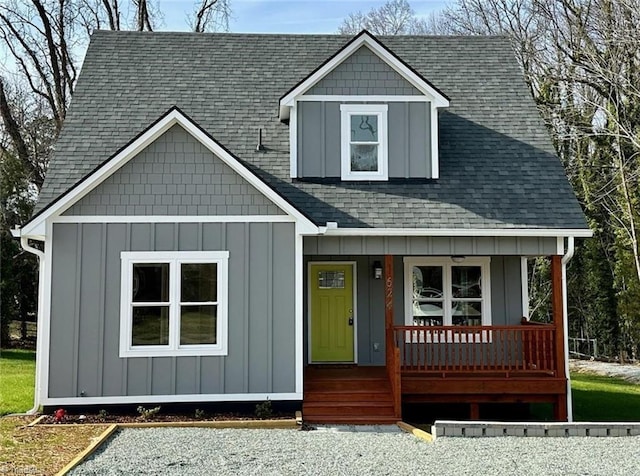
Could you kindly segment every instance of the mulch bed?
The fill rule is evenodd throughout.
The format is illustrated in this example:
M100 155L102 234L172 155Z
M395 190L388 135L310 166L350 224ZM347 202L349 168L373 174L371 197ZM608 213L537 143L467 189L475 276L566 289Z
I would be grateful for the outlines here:
M271 420L285 420L295 418L291 413L281 413L275 412L268 418L258 418L254 415L238 413L228 413L206 414L202 418L197 418L192 414L164 414L160 413L150 418L144 419L137 415L121 415L111 414L105 415L91 414L75 415L69 414L65 415L62 421L57 421L53 414L47 415L36 424L71 424L75 425L80 424L107 424L163 422L197 422L220 421L235 421L258 420L268 419Z

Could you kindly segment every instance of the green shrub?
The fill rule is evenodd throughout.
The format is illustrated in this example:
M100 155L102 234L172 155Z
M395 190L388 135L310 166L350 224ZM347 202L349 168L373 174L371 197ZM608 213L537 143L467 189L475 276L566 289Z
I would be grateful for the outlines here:
M267 419L273 417L273 411L271 401L267 400L267 401L257 404L255 408L255 414L257 418L262 419Z

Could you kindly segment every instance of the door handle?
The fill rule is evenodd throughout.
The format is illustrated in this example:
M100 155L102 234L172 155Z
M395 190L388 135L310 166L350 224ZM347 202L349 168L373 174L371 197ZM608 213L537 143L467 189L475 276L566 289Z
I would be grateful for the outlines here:
M348 324L349 326L353 326L354 324L353 313L353 309L349 309L349 315Z

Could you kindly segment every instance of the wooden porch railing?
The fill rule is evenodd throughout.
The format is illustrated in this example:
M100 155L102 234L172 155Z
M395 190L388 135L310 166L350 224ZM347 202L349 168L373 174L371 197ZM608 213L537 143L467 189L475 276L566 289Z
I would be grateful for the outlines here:
M400 368L402 372L410 372L439 374L443 377L458 373L500 373L507 377L520 375L543 374L550 376L561 375L556 357L556 327L548 324L530 325L525 324L518 326L394 326L394 347L399 350Z

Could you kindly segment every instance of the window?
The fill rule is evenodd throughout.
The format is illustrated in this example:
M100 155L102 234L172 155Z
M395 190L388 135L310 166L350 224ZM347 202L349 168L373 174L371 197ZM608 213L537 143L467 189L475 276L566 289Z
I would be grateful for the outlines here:
M345 275L344 271L318 271L318 289L345 289Z
M227 355L227 283L228 271L227 264L229 253L225 251L210 252L121 252L121 318L120 357L183 355Z
M406 324L422 326L471 326L490 325L491 321L490 301L489 258L467 258L459 263L454 263L451 259L405 258L405 282Z
M386 104L341 104L341 179L346 180L388 180L387 150L387 112L388 108Z

